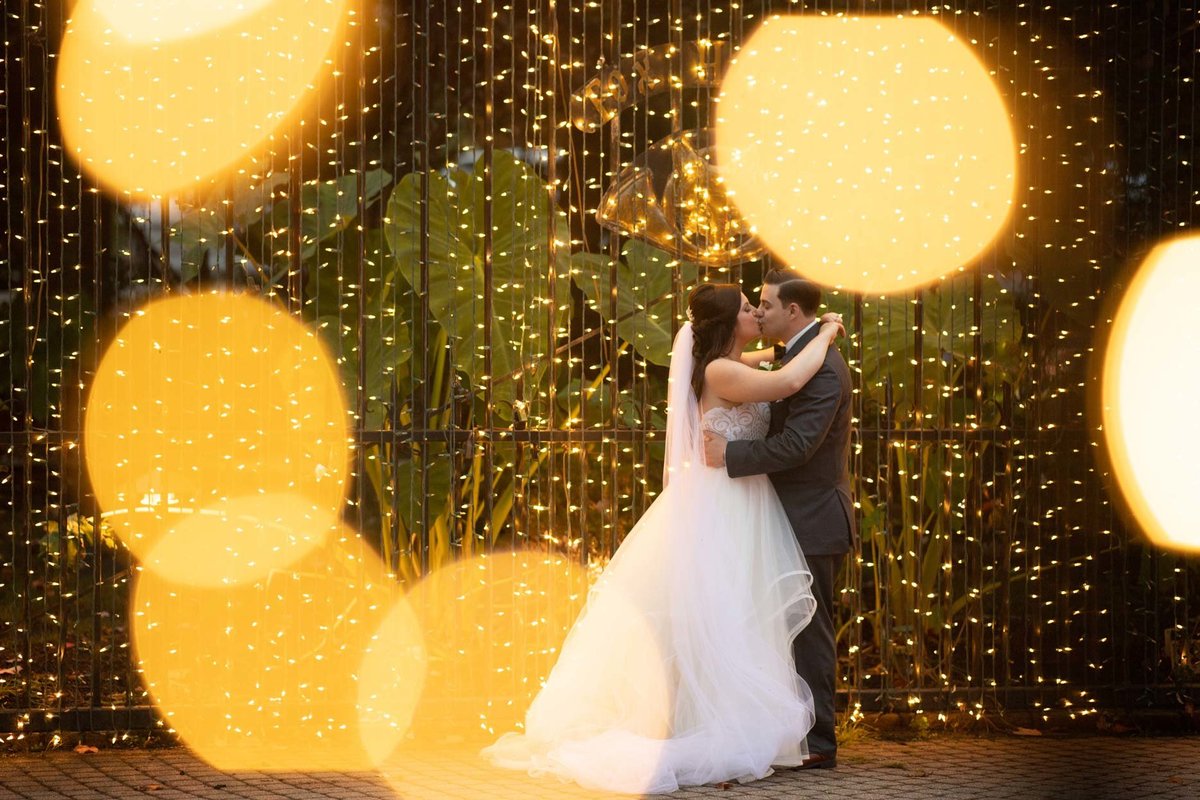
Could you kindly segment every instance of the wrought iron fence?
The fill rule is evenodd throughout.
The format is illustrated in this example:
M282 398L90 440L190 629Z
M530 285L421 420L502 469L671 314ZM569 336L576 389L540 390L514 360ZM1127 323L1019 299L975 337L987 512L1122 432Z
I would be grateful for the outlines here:
M701 39L732 49L771 12L933 14L974 47L1009 102L1021 146L1019 199L1011 227L981 260L924 291L885 298L830 292L825 301L851 321L845 349L855 377L853 472L864 545L842 575L839 683L848 707L944 710L1075 709L1190 702L1197 623L1193 559L1157 550L1124 527L1109 495L1108 470L1088 402L1098 379L1093 342L1128 266L1157 238L1193 223L1197 16L1181 4L1002 3L802 2L755 0L732 6L702 0L437 4L365 2L313 104L222 185L147 203L109 194L78 172L57 131L53 64L66 13L60 6L24 2L5 15L2 291L0 373L5 457L0 469L0 729L151 726L148 697L129 649L129 588L138 566L102 521L79 455L89 379L105 346L134 308L159 295L222 287L272 296L322 332L343 373L356 449L347 518L406 584L466 554L523 545L602 564L659 490L667 353L687 287L701 280L739 280L752 294L768 256L735 265L713 264L678 242L624 236L619 218L602 227L595 216L658 142L677 143L709 126L711 84L676 82L661 94L637 88L651 70L673 71ZM571 95L592 83L622 100L610 115Z

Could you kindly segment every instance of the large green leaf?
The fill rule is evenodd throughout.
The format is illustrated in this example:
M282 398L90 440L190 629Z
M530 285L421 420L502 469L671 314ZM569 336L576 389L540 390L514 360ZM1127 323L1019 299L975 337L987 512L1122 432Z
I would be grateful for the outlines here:
M356 286L357 275L340 274L334 262L324 263L309 271L305 312L319 327L332 354L339 366L351 409L355 408L359 366L358 340L361 327L366 348L365 391L367 400L365 425L369 428L381 427L393 381L405 381L413 347L411 321L404 316L412 303L406 301L407 291L399 295L391 290L384 273L391 264L381 229L369 229L360 235L357 231L346 237L363 235L365 286ZM366 316L359 318L356 293L365 292ZM350 244L356 253L358 245L356 241Z
M348 228L357 216L359 207L358 174L348 174L323 182L312 181L302 186L300 194L301 256L308 261L315 255L321 242ZM214 253L224 246L226 228L223 191L211 191L195 204L180 202L181 216L172 233L182 250L181 275L186 282L196 276L207 260L215 261ZM233 231L246 231L254 226L257 235L245 236L248 241L263 240L262 232L269 232L268 240L285 241L290 218L290 198L286 196L287 173L274 173L252 189L241 192L231 198ZM363 196L365 205L376 203L392 180L391 175L381 168L363 173ZM257 254L259 263L271 262L273 272L285 271L289 265L286 246L272 246L270 254Z
M386 405L393 380L403 380L407 374L407 363L410 359L412 346L409 325L401 324L388 333L380 335L372 331L365 336L366 350L366 384L364 388L367 401L365 427L375 429L382 427L386 414ZM357 326L353 317L326 316L318 318L317 325L335 353L340 347L340 355L336 357L346 391L346 398L352 412L355 404L355 389L357 385L359 358L357 346Z
M695 263L678 261L665 252L637 240L628 240L622 250L622 259L616 264L617 312L617 334L650 363L668 366L672 337L672 299L673 273L678 272L682 286L689 287L698 282L699 268ZM584 293L588 305L611 324L611 259L603 254L577 253L571 258L571 270L574 281ZM685 301L680 297L681 308Z
M484 171L481 163L471 172L451 168L446 174L427 173L428 197L424 201L421 194L422 175L412 173L401 180L389 199L385 231L398 274L417 292L421 284L422 240L428 248L428 300L430 312L450 337L456 368L466 374L477 391L491 382L496 413L503 419L511 418L514 401L536 396L529 385L520 399L513 376L525 369L526 383L536 385L570 312L569 293L565 285L568 258L558 257L559 299L553 315L553 334L549 335L549 229L552 212L556 217L557 246L565 252L568 224L565 213L552 206L546 184L512 154L496 152L492 166L491 284L493 317L491 330L485 333L485 212ZM428 231L421 230L421 209L427 201ZM492 360L490 376L484 366L489 346Z
M349 174L323 182L306 184L301 189L300 237L302 258L307 259L316 254L319 243L346 229L357 216L359 206L358 174ZM377 201L391 181L391 175L381 169L369 170L363 175L364 189L364 205L368 206ZM276 231L286 230L289 222L289 202L277 202L271 208L271 227ZM286 268L287 255L276 255L277 268Z
M181 203L181 218L173 230L173 235L178 239L181 250L181 278L185 283L195 278L205 266L207 262L215 262L215 255L209 255L224 247L225 237L224 214L218 202L208 206L194 206Z
M921 293L921 348L917 353L916 297L912 295L886 296L864 298L862 328L864 358L861 366L863 385L869 396L882 401L885 383L890 381L897 399L906 398L913 403L914 360L921 359L925 379L933 379L935 386L921 402L924 407L936 408L936 394L941 391L941 378L973 358L975 345L974 318L976 305L981 303L979 335L984 365L994 381L1013 378L1021 366L1020 344L1022 331L1012 296L993 278L984 278L980 297L975 296L973 275L963 274L942 281ZM848 323L853 319L853 306L848 295L828 297L829 308L843 313Z
M396 465L392 478L397 496L396 503L404 529L409 532L419 529L422 518L422 509L428 509L430 525L436 524L440 517L451 517L454 511L453 482L453 465L449 453L432 454L426 459L402 459ZM421 471L429 472L429 494L421 497Z

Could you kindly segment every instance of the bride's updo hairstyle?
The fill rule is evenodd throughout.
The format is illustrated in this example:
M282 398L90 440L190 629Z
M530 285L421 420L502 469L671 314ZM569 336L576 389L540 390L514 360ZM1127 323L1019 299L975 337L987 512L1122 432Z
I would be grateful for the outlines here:
M725 355L730 349L737 320L742 304L742 292L739 284L703 283L692 290L688 300L688 315L693 327L693 353L694 363L691 383L697 398L702 396L705 369L712 361Z

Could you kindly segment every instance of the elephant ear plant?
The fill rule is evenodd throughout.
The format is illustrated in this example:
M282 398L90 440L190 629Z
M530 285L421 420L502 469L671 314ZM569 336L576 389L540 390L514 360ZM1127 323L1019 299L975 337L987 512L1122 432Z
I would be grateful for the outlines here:
M571 250L567 215L552 203L548 185L531 169L509 153L497 151L492 159L490 196L482 165L409 175L400 180L388 201L384 227L389 253L381 277L381 291L397 298L395 313L407 319L415 357L396 373L388 423L399 429L468 429L487 425L548 427L552 402L560 403L555 426L565 428L598 423L612 360L633 350L651 365L666 365L671 341L672 271L687 285L695 280L699 270L642 243L626 243L622 260ZM511 442L491 442L491 471L486 448L470 448L465 430L460 440L372 444L367 466L381 511L381 529L400 533L381 537L385 555L405 579L492 544L520 524L523 489L551 455L551 448ZM581 291L586 305L607 321L612 271L617 272L617 347L585 377L579 370L559 369L550 387L550 363L564 351L574 306L572 284ZM619 409L618 424L645 425L662 416L655 405L626 398ZM423 290L431 323L425 335L419 329L418 293Z
M599 254L579 253L572 259L572 277L584 295L589 308L607 319L610 311L611 276L615 265L617 288L617 332L619 337L630 345L649 363L665 367L669 365L672 340L673 274L678 272L680 285L685 291L699 281L699 265L672 259L667 253L637 240L629 240L624 243L620 259L615 262L607 256ZM682 310L687 297L680 297L679 303Z
M962 620L985 617L991 604L1003 603L1009 583L1025 576L1004 574L1001 566L1013 535L989 509L1005 491L1006 437L990 438L972 434L1009 425L1026 365L1021 346L1024 330L1011 292L995 279L960 274L914 296L867 297L857 306L845 295L829 297L829 306L851 320L860 313L862 340L849 345L861 389L861 419L855 422L862 434L855 449L852 474L863 548L862 565L847 562L847 580L861 573L862 612L842 626L840 652L857 654L869 675L884 675L895 688L914 688L936 675L953 682L971 671L953 640L962 635ZM853 629L857 622L865 625L861 643Z
M385 229L395 274L415 291L422 287L422 260L424 243L429 312L446 337L453 364L480 398L490 388L494 414L507 423L512 420L517 401L528 404L533 399L528 392L518 392L519 379L537 386L548 365L547 314L552 312L556 334L564 329L570 312L568 222L565 212L552 205L545 183L527 166L503 150L493 156L491 196L487 196L482 163L472 171L451 168L444 175L433 171L424 176L428 195L428 228L422 230L422 175L411 174L402 179L389 199ZM486 316L485 293L491 289L491 329L484 332ZM549 243L552 224L557 241L552 266ZM557 299L551 297L551 270L555 273ZM485 228L489 203L491 227L490 239ZM485 249L490 246L490 274ZM490 351L490 374L484 357Z
M383 291L397 297L410 326L413 351L419 354L397 378L389 422L399 429L455 429L540 423L549 406L544 383L557 338L565 334L571 309L567 215L551 203L549 188L529 167L502 150L493 156L489 194L483 166L407 175L398 183L388 202L384 227L389 254L382 277ZM466 431L458 441L423 441L420 436L403 445L379 444L368 465L386 530L399 530L399 539L383 536L384 555L408 579L455 557L492 544L511 519L518 485L528 480L546 458L543 451L530 458L521 445L494 445L490 461L485 448L469 448ZM423 290L431 323L427 331L420 331L419 293Z
M381 169L303 185L294 209L282 175L271 176L227 204L208 197L181 206L181 219L171 228L172 268L179 282L224 280L231 243L238 282L302 301L303 316L320 330L341 371L354 426L369 433L361 442L360 467L370 491L359 493L356 522L404 581L512 534L528 510L520 507L524 488L550 456L550 447L502 441L472 448L468 431L485 427L565 428L602 426L661 427L665 411L663 382L671 344L673 287L693 285L700 270L642 242L626 242L619 259L571 250L568 220L541 177L513 155L497 150L491 163L490 192L481 165L405 175L387 194L393 178ZM571 363L567 345L572 318L591 326L573 345L607 332L616 275L616 339L597 364L551 371L552 359ZM621 375L622 387L612 386L613 362L637 357L641 366ZM578 459L582 470L601 445L583 442L564 457ZM461 436L426 438L412 431L461 430ZM647 389L634 395L623 388L637 372ZM592 498L584 503L586 514L601 503ZM423 298L429 325L420 329Z

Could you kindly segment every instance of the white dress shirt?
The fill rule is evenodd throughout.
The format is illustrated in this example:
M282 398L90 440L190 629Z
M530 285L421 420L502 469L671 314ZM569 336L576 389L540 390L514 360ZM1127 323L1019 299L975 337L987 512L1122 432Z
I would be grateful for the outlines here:
M818 325L820 322L820 318L814 320L803 329L794 335L787 343L784 349L787 353L798 342L801 337L814 326Z

